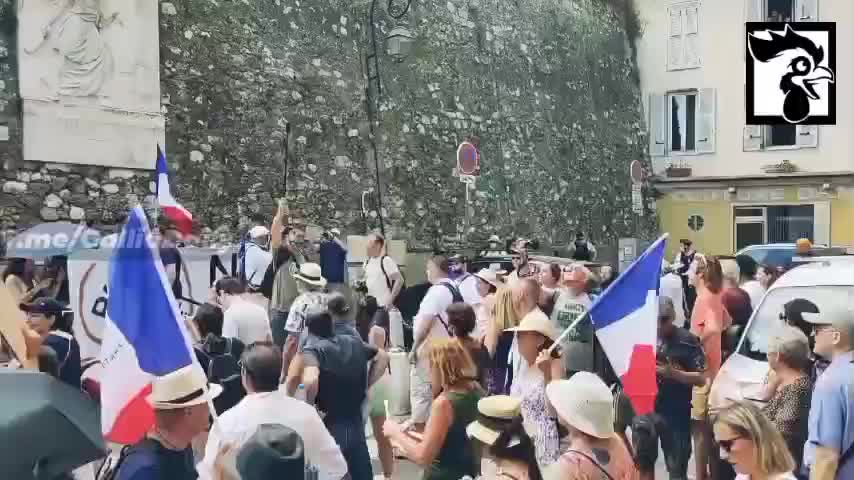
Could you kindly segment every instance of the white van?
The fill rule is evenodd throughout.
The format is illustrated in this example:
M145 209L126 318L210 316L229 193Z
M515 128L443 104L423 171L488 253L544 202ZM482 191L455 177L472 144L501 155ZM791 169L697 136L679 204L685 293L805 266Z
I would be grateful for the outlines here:
M710 410L714 412L726 406L733 401L749 400L759 398L769 371L767 356L770 333L785 324L781 317L785 303L797 298L805 299L816 305L820 311L835 303L845 302L851 304L854 300L854 262L851 257L823 257L811 259L812 263L797 266L780 277L768 291L753 314L735 352L723 364L713 384L710 394Z

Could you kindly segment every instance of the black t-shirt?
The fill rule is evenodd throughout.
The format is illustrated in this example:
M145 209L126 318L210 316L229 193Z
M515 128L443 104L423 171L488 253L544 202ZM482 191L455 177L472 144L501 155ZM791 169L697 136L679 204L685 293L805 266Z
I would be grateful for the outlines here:
M706 367L705 356L699 339L688 331L682 328L676 328L672 336L668 338L662 338L659 343L657 357L659 363L670 363L673 367L686 372L703 372ZM689 429L691 406L692 386L669 379L658 377L659 390L656 401L656 412L663 416L673 428Z
M121 463L116 480L196 480L198 476L194 463L192 448L188 448L180 451L171 450L164 447L154 439L146 439L133 447Z
M377 353L376 347L365 343L361 338L348 334L325 338L315 337L305 344L303 353L306 366L318 366L320 371L319 386L316 402L319 408L324 411L329 419L345 417L362 416L361 408L367 392L368 373L367 362L373 359Z
M180 279L181 275L181 256L178 249L175 247L162 247L160 250L160 257L165 269L170 265L175 265L176 277L172 284L173 293L176 299L181 299L182 287Z

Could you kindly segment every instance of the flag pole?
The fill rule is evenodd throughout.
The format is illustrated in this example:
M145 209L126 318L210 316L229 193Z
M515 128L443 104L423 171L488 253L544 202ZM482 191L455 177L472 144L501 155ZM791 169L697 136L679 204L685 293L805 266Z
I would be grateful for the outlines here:
M598 302L605 298L607 292L616 286L624 275L628 272L650 251L661 242L669 238L669 233L665 233L647 247L643 253L610 285L606 289L597 299L595 303L588 310L569 325L559 336L548 350L548 354L551 354L552 352L560 343L580 322L589 317L589 313Z

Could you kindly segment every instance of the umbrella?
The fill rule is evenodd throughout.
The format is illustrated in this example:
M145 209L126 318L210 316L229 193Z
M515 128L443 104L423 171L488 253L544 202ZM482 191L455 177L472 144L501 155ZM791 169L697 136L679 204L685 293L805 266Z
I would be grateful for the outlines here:
M43 373L20 370L0 371L0 433L0 470L5 478L27 480L53 479L60 474L68 472L106 455L107 450L101 432L99 409L84 393Z
M39 224L24 231L12 238L7 244L6 257L11 258L26 258L39 259L56 256L67 256L78 250L97 248L99 246L101 234L95 230L88 228L84 225L67 222L53 222Z

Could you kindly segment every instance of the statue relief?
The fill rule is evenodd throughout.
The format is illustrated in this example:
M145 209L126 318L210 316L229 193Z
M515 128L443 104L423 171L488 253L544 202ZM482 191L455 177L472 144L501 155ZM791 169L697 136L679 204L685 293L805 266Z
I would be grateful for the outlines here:
M116 22L120 22L118 11L107 18L103 16L98 0L53 0L57 8L56 14L42 28L42 37L36 46L23 49L27 54L34 54L49 44L62 58L56 85L56 94L79 97L99 96L113 74L113 60L109 47L103 39L102 32Z

